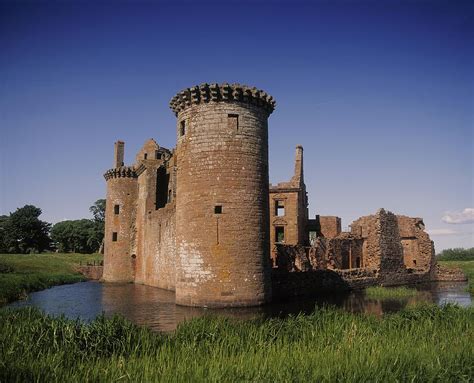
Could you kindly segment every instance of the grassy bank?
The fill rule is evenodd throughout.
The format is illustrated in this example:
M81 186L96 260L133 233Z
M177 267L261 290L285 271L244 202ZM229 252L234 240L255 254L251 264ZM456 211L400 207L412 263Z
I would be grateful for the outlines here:
M367 297L375 299L399 299L412 297L417 295L417 290L412 288L404 287L387 287L376 286L372 287L368 287L365 291Z
M23 298L29 292L44 289L56 285L68 283L72 283L84 280L84 277L75 270L80 262L86 263L95 260L99 260L103 257L95 253L91 255L83 254L67 254L49 253L47 254L0 254L0 304Z
M468 289L471 294L474 294L474 260L465 260L461 261L455 260L438 260L437 262L441 265L447 267L456 267L461 268L466 275L468 279L469 285Z
M237 321L220 318L201 318L182 324L174 334L159 334L137 327L121 318L106 319L102 317L87 325L59 318L46 317L35 309L0 310L0 381L147 381L179 382L188 381L259 381L270 382L293 381L349 381L353 382L438 381L467 382L474 374L474 308L464 309L453 306L438 307L426 306L376 318L329 309L320 310L311 315L269 320Z

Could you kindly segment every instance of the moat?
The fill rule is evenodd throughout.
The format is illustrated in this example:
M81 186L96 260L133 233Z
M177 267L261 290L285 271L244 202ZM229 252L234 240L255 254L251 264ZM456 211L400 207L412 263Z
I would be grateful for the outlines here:
M385 300L369 299L362 290L344 294L331 295L327 294L312 298L298 299L256 307L233 309L210 309L179 306L175 304L175 294L169 291L137 284L109 284L90 281L75 284L58 286L30 294L27 300L11 303L9 307L35 306L52 315L64 315L68 318L90 321L103 312L107 316L119 314L139 325L143 325L157 331L172 331L182 321L208 314L216 314L241 319L283 317L292 314L309 313L325 305L334 305L348 311L353 312L381 315L385 313L395 312L415 304L423 302L441 305L448 303L455 303L464 307L472 305L473 301L471 295L466 290L467 282L447 282L422 284L415 286L419 293L415 297Z

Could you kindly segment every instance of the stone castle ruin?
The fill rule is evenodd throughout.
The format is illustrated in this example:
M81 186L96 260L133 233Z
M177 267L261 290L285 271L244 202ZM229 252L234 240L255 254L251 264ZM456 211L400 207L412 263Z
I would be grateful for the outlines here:
M275 299L330 290L357 288L378 284L390 285L443 279L457 279L463 276L441 272L435 263L433 243L425 231L422 219L396 215L381 209L374 215L362 217L352 223L350 232L341 232L341 218L329 216L308 217L308 202L303 173L303 148L297 145L294 175L289 182L270 185L268 171L268 118L275 108L275 100L264 91L237 84L203 84L182 91L172 98L170 106L177 118L177 146L171 150L161 147L152 138L146 142L131 166L124 166L124 142L115 142L114 167L106 172L107 192L103 281L112 282L133 282L175 291L177 304L191 306L223 307L260 305Z

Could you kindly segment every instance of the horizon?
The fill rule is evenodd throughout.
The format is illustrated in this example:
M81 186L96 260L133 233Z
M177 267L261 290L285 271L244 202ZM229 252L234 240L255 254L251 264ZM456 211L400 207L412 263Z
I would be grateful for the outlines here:
M125 164L131 164L137 152L149 137L170 150L175 147L175 118L167 103L179 90L205 82L238 82L264 90L274 97L278 106L269 119L270 184L288 181L293 173L295 146L304 146L304 175L308 193L310 218L317 214L341 216L344 229L359 216L371 215L381 207L394 213L423 218L437 252L453 247L474 247L474 215L473 66L474 6L467 1L443 2L376 1L291 3L281 1L249 3L127 2L44 2L28 3L0 3L0 45L5 56L0 60L2 140L0 146L0 216L29 203L43 209L41 219L50 222L90 217L89 208L97 199L105 198L104 172L112 166L114 141L125 141Z

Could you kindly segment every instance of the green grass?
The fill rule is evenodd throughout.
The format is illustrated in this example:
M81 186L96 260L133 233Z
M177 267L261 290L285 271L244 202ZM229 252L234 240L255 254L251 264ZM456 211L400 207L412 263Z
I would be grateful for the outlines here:
M469 286L468 287L468 291L472 294L474 294L474 260L462 261L442 261L438 260L437 262L441 265L447 267L456 267L461 268L466 275L468 279Z
M127 381L139 382L232 382L236 381L255 382L333 382L337 381L368 382L469 382L474 375L474 309L447 305L442 307L424 306L380 317L353 314L330 308L319 310L312 314L280 319L240 321L214 317L198 318L180 325L174 334L154 333L118 317L110 319L100 317L88 325L62 318L49 317L32 308L16 310L6 309L0 310L0 381L97 382Z
M80 262L87 262L101 260L102 256L98 254L87 255L85 254L66 254L49 253L45 254L0 254L0 304L8 302L25 297L28 292L40 290L56 285L68 283L72 283L85 280L83 276L76 271L76 268Z
M374 299L382 299L380 300L389 299L399 299L412 297L417 295L418 293L416 289L405 287L387 287L375 286L373 287L369 287L365 289L366 297Z

